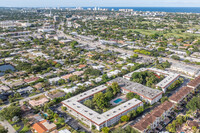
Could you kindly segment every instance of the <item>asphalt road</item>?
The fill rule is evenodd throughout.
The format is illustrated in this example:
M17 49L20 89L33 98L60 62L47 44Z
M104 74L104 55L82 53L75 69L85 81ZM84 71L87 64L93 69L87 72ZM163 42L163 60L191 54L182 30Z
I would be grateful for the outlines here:
M37 94L33 96L24 98L25 99L19 100L19 103L23 103L24 101L28 101L39 96L43 95L47 93L49 93L49 91L51 92L55 90L60 89L60 87L55 88L57 89L51 89L51 90ZM0 111L1 110L6 107L10 106L11 103L9 103L5 105L0 107Z

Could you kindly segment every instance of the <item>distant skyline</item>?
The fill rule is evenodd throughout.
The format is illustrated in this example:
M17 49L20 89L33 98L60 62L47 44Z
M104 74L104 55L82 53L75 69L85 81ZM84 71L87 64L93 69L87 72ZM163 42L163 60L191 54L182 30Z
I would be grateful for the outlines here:
M0 7L96 7L94 6L101 7L200 7L200 0L0 0Z

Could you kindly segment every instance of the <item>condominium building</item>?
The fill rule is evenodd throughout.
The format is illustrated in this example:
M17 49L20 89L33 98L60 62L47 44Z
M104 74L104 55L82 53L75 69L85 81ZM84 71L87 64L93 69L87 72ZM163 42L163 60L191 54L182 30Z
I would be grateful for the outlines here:
M108 111L101 114L100 114L82 104L87 100L93 98L94 94L101 92L105 92L108 86L102 85L95 88L80 94L66 100L62 102L63 106L65 106L67 107L67 111L81 121L90 126L91 129L92 125L94 125L95 126L97 130L101 130L101 128L106 127L108 127L114 124L120 120L121 116L125 115L129 112L133 110L136 110L138 107L143 106L143 102L134 98L124 103L119 105Z
M157 88L160 87L164 93L165 93L167 89L174 81L179 80L177 79L181 76L178 74L167 71L162 70L154 68L141 68L137 70L128 74L127 74L122 77L128 80L131 80L132 74L136 72L149 71L153 72L159 75L164 75L165 77L164 79L157 84L156 85Z
M163 92L159 90L150 88L141 84L134 82L132 82L128 80L121 77L119 77L117 78L112 80L106 83L109 85L110 85L114 82L118 83L118 84L121 88L122 93L126 93L125 94L129 92L132 92L140 96L141 99L144 100L152 105L153 104L156 102L158 102L162 97Z

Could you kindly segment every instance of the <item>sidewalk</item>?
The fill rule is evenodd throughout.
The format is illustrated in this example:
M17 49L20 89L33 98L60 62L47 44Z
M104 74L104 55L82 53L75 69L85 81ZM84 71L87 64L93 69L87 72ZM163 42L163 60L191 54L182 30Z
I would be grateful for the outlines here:
M6 128L8 129L8 133L16 133L16 130L12 127L8 121L4 120L5 121L0 121L0 124Z

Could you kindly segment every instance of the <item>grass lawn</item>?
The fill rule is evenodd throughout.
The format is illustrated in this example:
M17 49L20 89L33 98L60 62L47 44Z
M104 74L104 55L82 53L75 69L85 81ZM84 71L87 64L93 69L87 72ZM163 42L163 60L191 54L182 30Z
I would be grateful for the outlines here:
M25 125L24 128L18 133L25 133L31 129L29 127Z
M29 94L29 97L36 95L35 91L34 93Z
M20 129L21 126L16 124L16 125L13 126L13 127L16 131Z
M128 29L125 31L130 31L128 30L140 32L142 34L149 35L157 33L160 34L158 33L162 33L162 32L154 30L150 30L140 29Z
M36 100L36 101L46 97L45 95L40 95L40 96L30 99L32 100Z
M10 120L8 120L8 121L11 125L15 123L16 122L14 122Z

